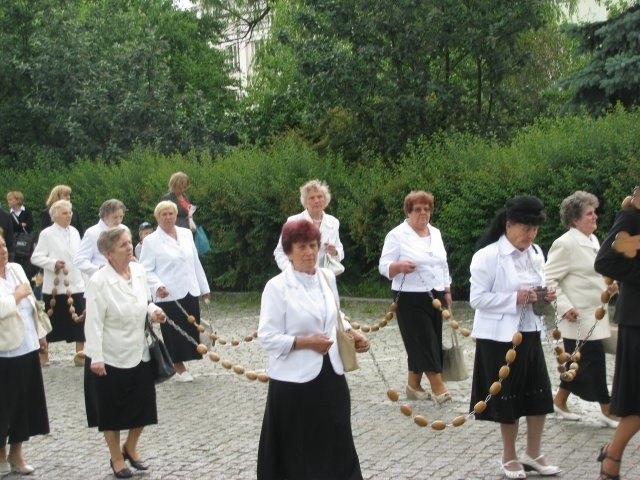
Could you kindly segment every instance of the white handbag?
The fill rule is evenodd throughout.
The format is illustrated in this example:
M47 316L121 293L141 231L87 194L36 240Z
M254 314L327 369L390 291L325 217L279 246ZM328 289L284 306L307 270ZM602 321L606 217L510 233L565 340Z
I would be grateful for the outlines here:
M324 257L323 264L323 268L329 269L337 276L344 272L345 268L340 262L337 258L327 253L326 253Z

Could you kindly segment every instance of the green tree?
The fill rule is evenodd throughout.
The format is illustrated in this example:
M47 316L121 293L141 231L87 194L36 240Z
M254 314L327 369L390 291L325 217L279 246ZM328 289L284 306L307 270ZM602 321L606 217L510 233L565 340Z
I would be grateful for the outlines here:
M593 115L602 115L618 102L627 108L640 105L640 39L637 34L640 29L640 4L633 2L635 4L606 21L570 27L570 32L581 40L581 52L591 54L591 59L587 65L561 84L573 94L567 110L584 108Z
M137 145L153 147L162 152L185 151L192 149L217 149L234 140L233 117L236 101L223 54L210 46L216 42L221 27L213 18L175 10L170 0L122 0L73 2L64 0L45 0L40 2L6 1L0 2L1 43L0 62L3 73L0 82L3 99L0 111L0 155L6 163L28 165L43 156L53 156L66 161L79 157L114 159L124 154Z
M383 0L374 4L369 1L294 0L275 4L270 44L259 55L257 75L247 97L246 122L247 139L255 141L288 128L300 128L316 146L342 152L351 160L368 151L395 158L409 140L450 129L475 132L487 136L507 136L514 127L529 123L548 108L544 92L563 70L564 62L552 63L553 67L537 71L529 67L537 51L551 52L559 36L533 38L545 26L554 26L558 20L560 0L514 2L503 0L434 0L426 2L415 0ZM537 88L537 92L522 92L517 86L525 77L535 77L527 84ZM278 113L276 123L267 121L275 108Z

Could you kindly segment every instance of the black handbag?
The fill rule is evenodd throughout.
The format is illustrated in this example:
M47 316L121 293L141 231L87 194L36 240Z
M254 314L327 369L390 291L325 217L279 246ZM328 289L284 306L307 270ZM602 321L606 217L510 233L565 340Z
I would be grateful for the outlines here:
M14 220L14 226L15 224L13 239L14 256L18 258L29 258L33 252L34 248L34 237L29 233L25 229L20 222L16 214L12 211L12 216Z
M174 365L167 348L163 341L155 333L148 319L147 318L146 325L147 333L151 340L149 344L149 349L152 367L155 383L158 384L170 379L176 372Z

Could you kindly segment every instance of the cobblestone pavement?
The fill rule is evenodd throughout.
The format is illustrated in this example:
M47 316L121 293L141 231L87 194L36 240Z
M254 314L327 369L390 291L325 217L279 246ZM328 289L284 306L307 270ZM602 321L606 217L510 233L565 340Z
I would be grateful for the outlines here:
M498 427L493 423L470 420L460 427L436 431L429 427L421 428L400 412L400 405L411 405L414 414L423 414L431 421L441 419L450 423L453 418L468 413L470 380L448 384L454 402L438 407L431 401L406 401L403 388L406 381L406 360L396 321L370 335L379 372L371 354L360 355L361 370L347 374L352 397L352 425L356 445L365 479L500 479L499 463L501 445ZM249 380L207 359L187 365L196 378L192 384L181 384L171 380L157 387L159 424L145 428L139 449L152 466L148 472L135 472L134 479L196 479L234 480L255 478L257 447L267 389L267 384ZM86 428L81 368L72 366L72 345L58 343L51 346L51 365L43 369L52 434L31 439L24 447L26 459L37 469L31 479L112 479L106 444L98 430ZM610 440L613 430L597 424L597 406L571 396L570 407L584 415L581 422L568 422L549 414L543 438L543 449L552 463L561 465L564 479L596 479L599 468L596 458L600 446ZM230 342L213 348L222 358L256 371L266 370L266 357L255 340L231 346L232 337L241 340L256 329L258 320L258 298L253 302L244 302L239 306L216 298L204 317L214 318L218 335ZM360 302L346 299L346 310L361 323L375 323L384 317L388 302ZM634 438L626 451L621 472L624 479L640 479L639 438ZM545 345L552 383L556 389L559 381L550 345ZM461 342L465 350L467 365L471 371L474 345L471 339L465 337ZM470 326L471 313L463 308L455 308L456 318L463 325ZM386 397L387 383L401 394L399 402L393 403ZM523 446L527 427L522 423L519 445ZM608 358L609 380L613 372L613 356ZM18 478L11 473L2 479Z

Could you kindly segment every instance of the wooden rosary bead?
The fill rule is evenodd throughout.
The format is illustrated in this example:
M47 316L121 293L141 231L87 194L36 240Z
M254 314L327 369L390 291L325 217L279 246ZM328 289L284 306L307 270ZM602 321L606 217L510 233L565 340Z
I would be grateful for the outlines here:
M460 329L460 333L465 337L468 337L471 333L472 332L468 329L463 327L463 328Z
M431 425L431 427L432 429L440 431L445 429L446 428L446 424L444 421L440 420L435 420Z
M412 414L412 409L409 405L403 404L400 408L401 412L406 416L411 416Z
M601 303L605 304L608 303L611 297L610 293L606 290L602 292L600 297Z
M196 328L199 333L203 333L205 331L205 327L203 325L199 324L198 324Z
M440 300L438 299L433 299L432 304L432 305L436 310L440 310L442 305Z
M478 401L475 405L473 410L476 414L480 414L484 412L486 410L487 404L485 401Z
M198 344L196 350L197 348L198 353L202 355L206 354L208 350L207 346L203 344Z
M455 320L451 320L449 323L450 327L455 330L459 328L459 325L457 321Z
M385 320L390 321L394 318L394 313L392 312L387 312L385 315Z
M393 312L397 311L398 307L397 303L394 302L390 304L390 311Z
M240 375L244 373L245 371L244 367L240 365L237 365L233 366L233 372Z
M251 342L253 340L253 336L249 335L248 335L244 337L244 341L247 342Z
M269 378L267 374L265 373L259 373L257 377L257 380L263 383L267 383L269 380Z
M510 373L510 367L506 365L505 365L501 367L498 373L498 377L502 380L503 380L508 377L508 376Z
M516 350L512 348L508 350L505 355L505 359L507 363L512 363L515 361L516 357Z
M188 323L193 324L194 324L196 320L194 315L188 315L187 318Z
M558 340L562 338L562 335L560 330L556 328L552 331L552 337L556 340Z
M605 314L605 309L602 307L598 307L595 311L595 316L596 320L600 320L604 318Z
M355 322L351 323L351 325L352 329L356 330L360 329L360 324L356 322Z
M417 415L414 417L414 421L418 426L422 427L426 427L428 425L428 421L427 418L422 415Z
M452 424L455 428L464 424L466 420L466 417L464 416L457 416L459 417L455 417L452 421Z
M236 346L238 346L240 342L236 339L232 339L231 344L231 345L235 347Z
M225 359L220 362L221 366L226 369L231 369L233 365L232 364L231 362Z
M496 381L494 382L493 382L489 389L490 394L494 396L500 393L502 386L500 382Z
M245 377L249 380L251 381L255 381L258 377L255 371L248 371L245 373Z
M210 352L209 355L210 360L214 362L216 362L220 361L220 356L214 352Z
M522 333L518 331L516 332L515 332L512 338L512 342L514 346L518 346L521 344L522 340Z
M399 399L399 395L398 392L391 388L387 390L387 396L391 401L395 402Z
M450 318L451 316L451 312L448 310L446 309L442 311L442 316L445 320ZM456 327L451 327L454 328L458 328Z

